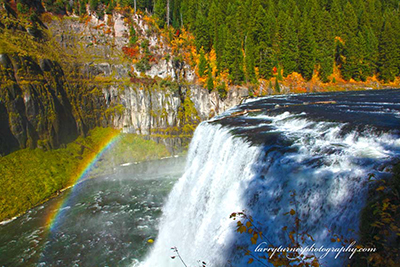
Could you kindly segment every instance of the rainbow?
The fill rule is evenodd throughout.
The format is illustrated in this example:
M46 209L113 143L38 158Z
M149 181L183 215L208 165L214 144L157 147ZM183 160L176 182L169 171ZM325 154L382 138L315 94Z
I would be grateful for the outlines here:
M63 216L62 215L67 208L70 201L76 193L76 189L78 184L88 177L89 172L93 169L93 167L96 163L107 150L114 145L119 138L121 134L120 132L115 130L116 131L111 131L111 133L104 137L103 141L93 150L90 150L89 154L79 165L73 176L70 181L72 185L65 189L71 188L65 197L57 203L55 205L51 212L47 215L45 221L45 225L48 230L48 234L52 233L55 229L59 222Z

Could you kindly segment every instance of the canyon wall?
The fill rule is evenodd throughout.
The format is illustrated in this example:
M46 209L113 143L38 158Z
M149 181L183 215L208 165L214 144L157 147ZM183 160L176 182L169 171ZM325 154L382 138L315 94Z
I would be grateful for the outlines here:
M118 128L125 132L147 136L170 146L181 146L182 142L179 138L189 139L198 123L222 112L240 103L242 99L248 96L248 90L244 88L233 88L222 100L217 91L210 91L194 83L195 73L187 63L161 58L161 54L170 52L168 46L159 47L152 52L158 60L145 72L137 70L136 66L122 54L121 50L129 41L127 19L123 15L116 13L111 16L106 16L104 21L100 21L94 17L90 17L84 22L75 17L67 17L47 23L50 35L47 40L39 40L38 45L48 45L50 39L55 41L54 50L59 50L64 55L56 59L34 54L8 53L0 53L0 154L4 155L21 148L32 148L55 149L70 142L80 135L84 135L91 129L97 126ZM148 27L138 15L134 15L130 18L137 26L136 32L149 32ZM30 34L23 29L9 27L13 35L22 35L21 40ZM152 48L156 46L158 36L152 33L145 35ZM103 34L109 31L113 34Z

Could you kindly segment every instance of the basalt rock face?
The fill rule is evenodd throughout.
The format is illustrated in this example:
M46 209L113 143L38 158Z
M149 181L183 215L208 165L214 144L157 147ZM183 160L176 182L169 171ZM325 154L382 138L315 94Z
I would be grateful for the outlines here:
M132 85L121 88L112 87L102 89L108 105L120 105L123 107L122 112L114 114L112 125L117 128L122 129L127 132L145 135L148 135L152 133L153 129L165 128L178 125L178 112L181 102L179 94L166 90L164 90L155 86L146 88Z
M209 93L208 90L196 85L177 88L164 87L158 84L151 84L146 85L142 82L138 83L126 84L85 83L88 77L94 77L98 76L107 77L112 73L124 76L127 67L123 65L112 65L105 63L87 65L80 69L81 76L68 76L74 78L76 82L69 82L64 74L63 70L57 62L46 59L35 61L32 57L3 54L0 57L0 77L1 81L0 102L0 154L4 155L21 148L31 148L40 147L48 149L57 148L72 141L78 136L97 126L110 126L121 129L125 132L148 135L155 140L166 143L168 147L181 146L182 141L174 137L188 137L193 129L187 126L194 127L199 122L218 114L235 105L239 104L240 100L247 95L247 89L236 89L230 90L226 98L222 101L216 92Z
M212 91L211 93L206 89L200 86L196 85L192 85L190 88L191 93L190 97L194 104L196 109L198 112L201 119L204 120L220 114L230 108L240 104L243 100L249 96L249 92L248 89L243 87L233 88L227 92L226 98L222 99L216 91Z
M163 143L172 154L181 152L189 143L194 129L198 123L222 112L234 106L239 104L242 99L248 95L248 90L244 88L233 89L229 91L227 96L223 101L216 92L209 93L208 90L200 86L193 85L179 89L164 88L157 85L145 87L139 84L126 86L109 86L102 89L107 105L114 112L110 123L113 127L124 130L122 132L133 133L143 135L159 143Z
M29 148L41 147L49 149L59 147L72 141L80 134L85 133L88 129L101 124L101 118L84 115L92 113L97 105L95 96L87 97L81 93L82 89L67 83L61 66L56 62L45 59L37 61L27 56L0 54L0 81L0 154L6 154L21 148Z
M111 123L116 128L122 129L127 132L145 135L149 135L169 128L175 127L182 128L184 123L182 116L185 115L189 116L192 121L196 120L201 121L208 119L215 115L217 115L234 106L240 104L240 101L248 95L248 90L244 88L233 89L228 92L227 98L222 100L216 92L209 93L208 90L200 86L192 85L179 91L163 88L156 86L145 88L139 85L132 85L121 88L111 86L103 89L103 93L108 105L115 106L120 105L122 109L120 113L115 113ZM187 105L193 105L190 111ZM183 109L186 103L186 110Z

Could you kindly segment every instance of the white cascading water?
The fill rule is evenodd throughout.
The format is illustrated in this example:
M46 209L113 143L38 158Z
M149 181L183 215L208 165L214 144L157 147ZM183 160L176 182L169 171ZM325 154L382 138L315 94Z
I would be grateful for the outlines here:
M172 260L173 253L170 247L176 247L188 266L197 266L197 260L212 262L216 266L223 266L225 258L221 257L229 248L229 241L235 237L230 228L232 221L229 217L233 211L242 210L245 206L242 195L245 186L254 175L251 168L252 164L257 159L260 149L230 135L228 129L204 123L195 132L188 155L186 171L174 187L163 210L164 214L160 226L160 230L151 254L142 265L155 267L182 266L178 258Z
M170 259L174 254L170 247L176 247L187 266L198 266L198 260L205 261L208 266L246 266L249 258L237 252L236 246L250 246L249 235L236 233L236 223L229 218L230 213L244 210L251 215L263 230L264 235L276 246L288 244L288 239L282 231L283 226L291 227L290 216L284 214L295 208L301 220L301 230L307 232L313 236L317 245L328 247L338 246L330 241L333 233L347 237L357 237L359 214L367 198L369 174L385 175L385 167L393 157L398 157L400 153L400 141L393 135L386 133L381 134L350 132L346 134L341 133L344 123L310 121L303 115L294 115L287 112L276 116L259 115L253 118L262 119L272 128L267 133L273 135L279 135L283 143L275 142L254 145L230 133L233 128L223 127L215 123L204 122L197 128L190 147L185 174L180 179L174 187L164 208L157 238L153 247L145 261L139 266L154 267L183 266L178 258ZM342 266L346 256L338 259L329 256L320 261L325 266ZM289 195L295 190L297 206L290 202L294 199Z

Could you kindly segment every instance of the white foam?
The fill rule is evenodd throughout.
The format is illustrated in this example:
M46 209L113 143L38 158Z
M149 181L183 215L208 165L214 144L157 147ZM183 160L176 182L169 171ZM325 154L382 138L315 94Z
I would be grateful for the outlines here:
M235 245L251 246L248 239L235 233L235 223L228 217L231 213L247 209L254 219L262 224L264 234L276 245L284 245L288 240L281 232L282 226L289 226L288 216L283 215L294 208L301 217L303 230L313 235L317 244L327 247L332 246L328 229L337 234L354 237L348 229L358 230L359 213L365 203L369 173L374 172L377 166L400 154L400 143L398 138L390 134L372 134L351 132L343 136L339 133L346 124L329 122L316 122L306 119L305 114L293 114L287 112L276 116L260 115L255 118L268 120L268 125L272 127L271 131L282 135L292 143L290 152L275 150L268 154L262 153L263 147L253 146L242 139L231 135L228 129L220 126L203 123L197 128L188 152L186 171L175 185L163 210L159 234L151 251L141 266L150 267L182 266L180 261L171 259L173 253L169 248L176 247L188 266L196 266L198 260L206 261L207 266L225 266L227 262L226 256L236 252ZM243 257L234 258L234 266L245 266L249 258ZM327 266L342 266L344 259L334 260L326 258ZM294 189L297 193L295 206L290 193Z

